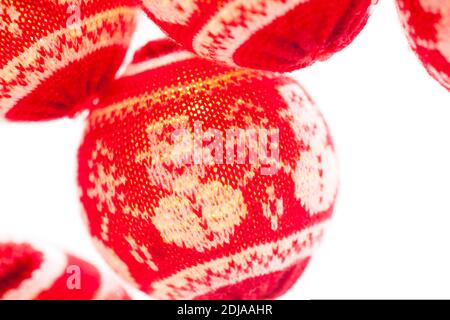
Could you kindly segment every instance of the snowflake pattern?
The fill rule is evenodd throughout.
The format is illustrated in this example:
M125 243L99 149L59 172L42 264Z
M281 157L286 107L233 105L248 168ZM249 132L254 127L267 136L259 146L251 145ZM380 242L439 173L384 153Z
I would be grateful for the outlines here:
M96 165L92 160L89 164L90 169L94 171L89 176L89 180L93 186L87 190L88 197L92 199L97 199L97 208L101 213L106 207L110 213L116 213L117 209L114 200L118 198L119 202L124 200L124 193L117 193L117 188L125 184L126 181L125 176L118 174L116 165L105 166L97 161L95 161ZM98 141L96 148L93 153L93 160L97 159L98 155L106 156L110 161L113 157L112 153L105 147L101 141Z
M125 237L125 238L131 248L130 253L138 263L145 264L151 269L156 272L160 270L154 261L153 257L150 252L148 246L144 245L139 245L134 238L130 235L129 235Z
M276 232L279 226L279 222L284 212L284 203L282 197L276 197L275 192L275 188L272 184L271 186L267 187L266 192L268 196L268 202L262 204L262 208L264 216L269 219L271 224L271 229Z
M295 135L298 141L302 143L306 149L302 152L295 171L291 173L295 186L295 194L297 199L301 201L302 204L312 215L329 210L334 202L338 187L337 162L334 151L327 141L327 127L320 113L313 103L301 87L294 84L288 84L278 88L280 94L288 105L288 110L284 110L280 115L290 122Z

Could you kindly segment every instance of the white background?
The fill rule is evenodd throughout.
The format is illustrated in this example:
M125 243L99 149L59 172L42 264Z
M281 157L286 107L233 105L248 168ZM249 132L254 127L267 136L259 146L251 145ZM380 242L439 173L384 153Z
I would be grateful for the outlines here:
M400 27L393 1L381 0L366 28L353 44L330 60L293 74L309 91L321 108L330 125L340 157L341 171L341 190L334 218L321 247L301 280L284 298L291 299L330 298L450 298L450 101L450 93L430 78L410 49ZM0 233L23 234L45 239L87 257L100 261L81 222L76 181L76 155L83 129L82 117L76 120L66 120L35 124L18 124L0 123ZM148 36L155 38L161 34L148 23L138 36L137 43L143 44Z

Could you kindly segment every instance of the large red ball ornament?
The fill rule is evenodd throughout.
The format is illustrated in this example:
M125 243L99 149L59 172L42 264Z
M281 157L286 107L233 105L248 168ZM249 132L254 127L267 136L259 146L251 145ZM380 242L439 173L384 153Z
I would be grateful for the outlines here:
M365 25L375 0L225 0L215 1L193 0L141 0L142 7L150 17L172 38L203 57L239 66L280 72L291 71L308 66L319 60L325 60L351 43Z
M125 56L135 24L135 0L114 0L110 1L96 0L87 1L69 0L0 0L0 118L16 121L26 121L47 120L71 115L76 112L107 83L113 79Z
M450 91L450 1L446 0L398 0L397 2L404 27L406 31L412 47L430 74L436 79L446 88Z
M126 292L115 279L102 273L93 265L84 260L39 242L20 239L1 237L0 242L0 299L9 300L100 300L109 299L114 300L131 299Z
M79 181L89 229L98 247L112 267L128 281L154 297L164 299L258 299L278 297L291 287L302 273L323 234L324 228L332 213L338 185L337 162L328 129L319 111L303 88L291 79L270 73L227 67L197 57L165 39L149 44L139 52L123 77L109 87L97 108L90 114L84 140L79 151Z

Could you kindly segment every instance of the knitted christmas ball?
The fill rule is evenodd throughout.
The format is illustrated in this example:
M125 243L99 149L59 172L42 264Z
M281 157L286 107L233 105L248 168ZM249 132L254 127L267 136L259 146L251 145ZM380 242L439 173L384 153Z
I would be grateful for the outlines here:
M450 1L444 0L399 0L397 1L402 21L410 41L411 46L426 67L427 71L445 87L450 91Z
M201 56L233 65L258 69L283 72L291 71L308 66L319 60L325 60L351 43L367 22L372 6L378 0L225 0L215 1L193 0L141 0L142 7L153 21L157 23L169 36Z
M58 250L50 246L41 243L1 237L0 242L0 299L13 300L60 300L129 299L128 295L115 280L102 274L95 266L81 259Z
M324 227L332 213L338 184L336 158L328 129L319 111L303 88L293 80L272 73L233 68L196 57L166 39L150 43L139 52L123 77L109 87L98 106L90 114L84 140L79 151L79 180L87 222L95 243L111 266L128 281L154 297L164 299L256 299L277 297L291 287L302 273L322 236Z
M134 27L135 11L135 0L113 0L109 1L97 0L86 1L82 0L0 0L0 118L18 121L26 121L47 120L71 115L77 111L109 81L113 79L125 56Z

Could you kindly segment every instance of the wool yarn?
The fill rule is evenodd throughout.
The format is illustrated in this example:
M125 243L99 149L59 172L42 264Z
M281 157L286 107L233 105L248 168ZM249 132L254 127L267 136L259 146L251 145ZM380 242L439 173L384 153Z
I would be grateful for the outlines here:
M27 121L48 120L71 115L76 112L107 83L113 79L125 56L134 29L136 6L135 0L113 0L109 1L97 0L0 0L0 118L16 121Z
M278 297L291 287L302 273L322 236L324 227L332 214L338 183L337 163L331 137L320 112L302 87L293 80L273 73L220 65L198 57L166 39L151 42L138 52L122 78L110 85L89 117L84 139L79 151L79 182L89 230L99 250L114 269L132 284L154 297L162 299L258 299Z
M296 70L310 65L319 60L325 60L350 44L365 26L372 7L378 1L372 0L226 0L215 1L193 0L141 0L141 5L150 18L171 37L189 49L204 57L234 65L258 69L283 72Z
M450 91L450 2L445 0L398 0L397 3L402 21L412 47L430 74L446 88Z
M99 300L109 299L114 300L130 299L128 295L115 279L104 275L93 265L84 260L39 242L20 239L1 237L0 242L0 299L9 300Z

